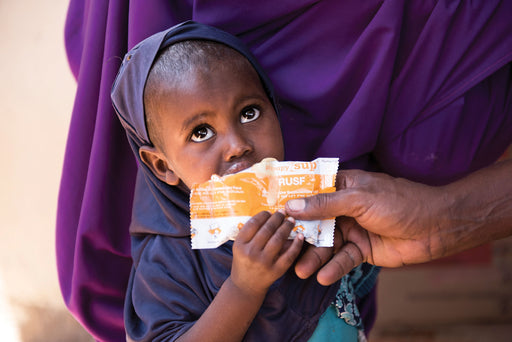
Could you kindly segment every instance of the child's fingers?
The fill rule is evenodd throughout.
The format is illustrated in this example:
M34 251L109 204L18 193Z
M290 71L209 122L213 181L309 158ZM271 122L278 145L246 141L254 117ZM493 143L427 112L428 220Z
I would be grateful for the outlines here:
M268 220L271 215L268 211L262 211L250 218L244 225L240 231L237 236L237 241L240 243L246 243L252 240L255 234L259 231L261 226Z
M293 228L296 221L291 217L287 217L281 224L271 237L269 239L264 248L265 252L273 258L279 255Z
M267 244L269 240L274 234L281 225L285 217L285 214L283 210L279 210L272 214L268 219L261 227L256 233L253 237L252 243L257 249L263 250Z
M302 249L304 238L303 234L297 234L289 248L283 253L279 256L275 264L279 268L282 270L287 270L294 262L299 255Z

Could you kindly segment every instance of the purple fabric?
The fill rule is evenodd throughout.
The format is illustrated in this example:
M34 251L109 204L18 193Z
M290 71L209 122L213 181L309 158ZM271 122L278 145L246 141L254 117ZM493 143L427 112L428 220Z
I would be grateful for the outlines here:
M78 83L63 169L57 215L57 256L60 283L64 299L70 310L98 341L125 341L122 313L124 294L131 265L128 229L136 174L136 165L122 128L116 118L110 102L109 93L123 55L132 46L152 34L189 19L218 27L238 36L250 47L272 80L278 97L288 159L308 160L316 156L339 156L343 166L377 170L431 184L444 184L493 162L512 141L511 79L512 41L512 1L326 1L270 0L255 2L242 0L194 1L134 0L129 1L71 0L65 30L66 45L70 65Z

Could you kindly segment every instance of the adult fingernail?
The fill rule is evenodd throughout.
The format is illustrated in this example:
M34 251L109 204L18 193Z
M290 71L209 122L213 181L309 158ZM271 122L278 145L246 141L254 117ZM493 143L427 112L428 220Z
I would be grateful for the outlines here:
M303 199L295 199L287 202L287 207L292 211L300 211L304 209L305 207L305 200Z

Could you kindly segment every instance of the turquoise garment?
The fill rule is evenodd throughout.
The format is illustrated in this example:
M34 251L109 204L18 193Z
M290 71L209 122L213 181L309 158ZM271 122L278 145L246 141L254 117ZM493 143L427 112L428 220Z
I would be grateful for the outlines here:
M317 327L308 342L324 342L337 341L358 342L358 330L356 326L350 325L338 317L338 312L334 304L331 304L321 317L317 326Z
M379 272L379 268L368 264L361 264L341 279L340 286L336 294L336 298L333 302L322 315L314 332L308 342L333 341L366 341L363 330L364 329L359 310L356 303L356 297L366 295L369 289L373 288L375 284L377 276Z

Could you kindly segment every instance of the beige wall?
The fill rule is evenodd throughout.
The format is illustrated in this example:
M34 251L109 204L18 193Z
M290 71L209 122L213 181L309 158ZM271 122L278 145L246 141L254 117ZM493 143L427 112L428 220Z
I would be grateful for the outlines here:
M62 317L65 313L58 286L54 249L56 201L67 132L76 85L68 67L64 47L64 25L68 0L0 0L0 112L2 123L0 130L0 145L3 149L0 173L0 330L7 335L7 341L44 340L30 338L25 328L30 320L33 331L38 322L46 322L51 315Z

